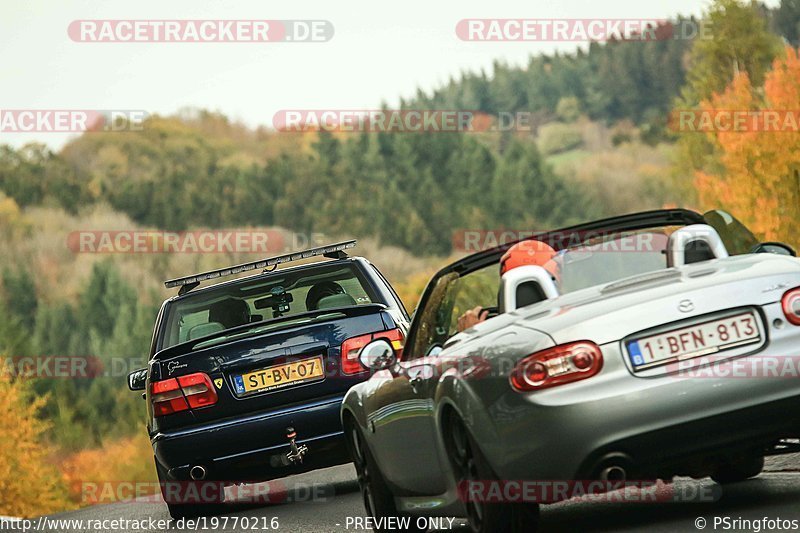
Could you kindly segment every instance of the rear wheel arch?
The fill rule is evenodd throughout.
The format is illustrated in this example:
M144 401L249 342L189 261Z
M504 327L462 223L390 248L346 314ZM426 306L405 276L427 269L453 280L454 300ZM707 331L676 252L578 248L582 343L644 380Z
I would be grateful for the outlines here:
M484 448L476 438L473 426L468 418L464 416L460 410L454 403L449 401L444 402L440 410L438 429L443 451L448 454L448 437L447 433L450 429L454 417L461 422L470 437L478 448L482 456L487 457ZM448 456L448 467L452 469L454 467L449 462ZM491 472L496 475L493 468L489 465Z
M496 431L495 425L488 413L485 406L477 395L472 390L467 381L463 380L450 380L439 383L435 401L438 405L436 420L436 428L440 438L444 439L447 428L447 416L454 414L459 417L476 442L481 443L480 448L485 457L490 457L484 448L483 443L499 442L500 438ZM445 444L443 439L440 444Z
M348 408L343 410L342 415L342 427L346 444L350 455L354 462L358 460L354 454L358 453L363 461L364 450L358 451L355 448L356 444L354 441L356 437L353 433L357 432L360 440L359 446L366 447L372 453L371 449L372 445L369 438L369 431L365 424L361 423L358 416L353 410Z
M350 408L343 408L341 416L342 428L348 447L352 447L352 433L351 432L355 430L365 434L365 427L359 422L355 413ZM352 448L351 449L352 454Z
M357 423L356 415L348 406L344 405L341 411L340 417L343 429L349 420L354 423Z
M344 424L347 416L352 417L359 425L362 429L366 429L366 420L367 418L362 405L363 399L358 386L362 384L357 384L347 391L342 401L342 405L340 411L340 421Z

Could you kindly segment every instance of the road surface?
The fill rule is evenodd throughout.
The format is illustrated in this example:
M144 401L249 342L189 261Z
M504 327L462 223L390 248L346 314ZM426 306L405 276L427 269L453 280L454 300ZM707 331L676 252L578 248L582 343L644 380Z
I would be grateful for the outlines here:
M698 526L705 524L704 531L765 531L770 529L763 519L796 521L782 523L783 531L796 525L796 531L800 530L800 474L776 467L777 471L767 472L755 479L722 488L709 480L680 479L668 489L673 496L670 500L657 502L571 501L543 507L540 532L600 531L663 532L699 531ZM240 504L231 506L217 516L220 524L227 520L226 531L266 530L261 526L271 524L274 517L280 532L342 533L352 531L371 531L357 521L365 516L352 467L348 465L319 471L287 479L285 483L300 501L282 504L257 506ZM79 520L168 520L169 516L162 502L132 502L100 505L58 515L53 518ZM674 502L675 495L718 494L718 502ZM436 531L467 531L462 521L456 521ZM84 525L83 529L61 528L65 531L109 531ZM315 498L305 498L312 485L322 488ZM153 531L146 525L138 531ZM130 527L116 531L137 531ZM728 522L713 523L727 518Z

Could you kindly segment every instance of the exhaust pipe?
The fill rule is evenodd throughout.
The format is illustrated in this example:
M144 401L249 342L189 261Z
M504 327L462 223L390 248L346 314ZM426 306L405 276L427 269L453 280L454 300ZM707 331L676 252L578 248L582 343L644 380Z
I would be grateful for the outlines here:
M613 465L606 468L602 470L600 475L600 479L605 482L622 482L626 481L627 475L627 471L621 466L617 465Z
M592 479L599 479L604 482L617 483L626 481L630 476L636 469L636 464L630 456L622 452L612 452L605 455L594 463L594 466L590 469Z
M199 465L196 465L191 468L189 473L192 480L199 481L205 479L207 473L204 467Z

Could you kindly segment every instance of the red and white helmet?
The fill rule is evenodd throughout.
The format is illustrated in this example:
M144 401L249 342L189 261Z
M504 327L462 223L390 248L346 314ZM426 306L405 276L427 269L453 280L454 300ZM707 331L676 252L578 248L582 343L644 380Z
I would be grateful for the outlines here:
M554 279L559 280L560 274L558 266L554 259L557 253L552 247L543 242L535 240L525 240L510 247L502 257L500 261L500 272L501 276L510 270L522 266L540 266L549 272Z

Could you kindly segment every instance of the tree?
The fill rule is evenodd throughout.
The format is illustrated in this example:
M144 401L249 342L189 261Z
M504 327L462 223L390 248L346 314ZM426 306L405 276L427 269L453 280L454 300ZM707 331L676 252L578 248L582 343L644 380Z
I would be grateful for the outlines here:
M556 113L561 120L565 122L575 122L579 117L581 112L580 101L574 96L572 97L564 97L559 100L556 109Z
M701 201L706 208L720 205L728 209L765 240L781 240L800 245L800 136L796 128L767 131L763 128L746 131L720 131L707 133L711 141L717 144L721 152L721 170L717 173L698 171L694 179ZM760 111L788 111L796 114L800 106L800 59L796 50L787 47L785 57L775 60L772 70L766 74L763 90L752 83L747 74L740 74L727 89L703 103L702 108L710 112L721 109L732 109Z
M63 510L67 504L65 488L61 484L59 475L50 457L50 451L42 442L47 425L39 419L39 412L46 400L42 397L33 397L24 380L12 380L7 376L0 374L0 433L3 437L0 447L0 494L4 495L0 501L0 515L29 517Z
M784 37L791 45L795 46L800 45L800 0L781 0L780 6L773 12L772 25L776 32Z
M763 83L765 73L771 62L780 50L779 39L768 31L766 21L755 2L746 4L739 0L715 0L702 21L704 32L711 38L700 38L694 41L689 60L690 64L687 74L687 85L684 91L683 98L686 104L694 105L714 93L724 90L737 74L746 73L757 86Z
M30 331L34 326L34 322L38 303L35 284L29 271L25 269L19 268L16 272L6 267L2 273L2 279L5 296L5 303L6 307L12 316L17 318L23 327Z

